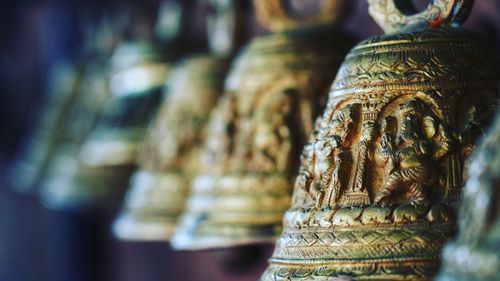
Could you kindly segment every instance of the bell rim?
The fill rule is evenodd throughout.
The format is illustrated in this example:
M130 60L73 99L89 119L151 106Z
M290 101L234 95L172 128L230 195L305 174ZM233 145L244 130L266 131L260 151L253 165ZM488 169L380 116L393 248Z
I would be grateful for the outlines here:
M137 218L137 217L125 214L118 217L112 224L112 230L113 234L117 239L125 241L169 241L175 227L175 220L164 219L164 220L156 218L152 219Z
M189 242L182 242L175 238L175 233L173 237L170 241L172 248L179 251L197 251L210 250L225 249L237 247L241 246L264 245L273 245L276 241L276 237L272 237L254 238L250 237L248 238L244 238L232 239L222 238L218 236L197 236L196 238L192 238Z

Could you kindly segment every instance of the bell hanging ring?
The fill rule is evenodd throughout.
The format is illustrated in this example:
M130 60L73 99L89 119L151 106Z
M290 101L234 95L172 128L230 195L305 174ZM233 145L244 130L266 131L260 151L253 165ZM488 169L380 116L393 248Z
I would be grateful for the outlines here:
M394 33L372 38L357 45L347 56L332 86L327 106L302 154L302 163L295 183L292 206L284 215L284 229L277 243L268 268L261 280L330 280L335 277L356 280L372 279L397 280L429 280L437 272L442 246L454 233L456 227L455 208L462 193L463 172L477 137L493 115L498 98L497 86L499 77L492 52L476 35L459 27L471 7L471 1L433 1L426 10L412 16L407 16L398 10L401 1L373 1L369 2L371 13L384 30Z
M313 120L321 110L325 95L342 57L349 46L349 40L329 24L330 17L302 22L294 20L284 12L282 1L262 1L254 1L258 18L277 33L254 39L246 49L237 57L226 80L225 92L212 115L209 124L208 134L202 155L202 170L194 180L186 208L172 239L174 249L192 250L272 242L280 230L282 214L289 207L293 173L298 163L300 150L313 126ZM274 26L275 21L282 22Z
M169 57L153 46L145 43L128 43L120 46L115 52L112 59L112 72L109 84L111 95L97 124L84 142L79 144L62 144L54 157L50 170L50 174L44 182L40 194L46 205L53 208L67 208L74 209L101 206L115 195L119 195L121 187L125 186L135 167L135 163L138 143L142 138L145 128L161 97L161 89L169 69L168 61ZM94 102L98 101L84 97L87 101ZM80 112L83 117L88 112Z
M500 254L497 249L500 242L500 214L498 210L500 203L499 185L500 181L500 137L500 115L497 114L496 121L478 147L468 171L469 178L464 190L464 198L460 208L459 234L453 242L446 245L443 252L443 265L440 273L436 280L441 281L492 281L498 279L498 270L500 266Z

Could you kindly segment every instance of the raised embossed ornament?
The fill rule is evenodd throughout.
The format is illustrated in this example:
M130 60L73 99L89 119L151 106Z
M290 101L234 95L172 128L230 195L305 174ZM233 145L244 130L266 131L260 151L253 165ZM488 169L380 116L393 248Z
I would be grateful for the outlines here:
M433 1L426 10L408 17L399 10L401 1L371 0L370 11L384 30L395 33L373 38L361 43L348 54L332 86L327 106L302 154L302 163L295 183L292 206L284 215L284 228L262 280L406 280L430 280L438 268L442 246L454 234L456 227L455 208L463 187L463 172L477 137L491 117L498 97L497 88L498 78L492 54L479 38L458 26L470 11L472 1Z

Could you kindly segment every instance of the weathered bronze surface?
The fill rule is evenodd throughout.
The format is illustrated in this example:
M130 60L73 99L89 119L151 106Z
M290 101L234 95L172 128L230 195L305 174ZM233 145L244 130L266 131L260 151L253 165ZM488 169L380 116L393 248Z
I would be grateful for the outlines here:
M246 49L238 56L226 81L225 92L210 119L208 134L202 158L202 170L194 180L185 212L172 240L174 248L188 250L230 246L273 241L281 228L281 219L285 210L289 207L293 173L297 167L301 148L312 129L314 119L323 107L327 90L341 59L350 42L329 26L317 26L302 30L284 31L254 39ZM272 3L277 1L256 1ZM261 12L271 11L262 8Z
M117 190L126 186L128 180L135 167L137 147L143 136L145 129L161 98L161 90L169 69L168 58L159 50L148 44L129 44L121 45L116 51L112 60L113 70L109 84L111 96L105 107L104 112L96 127L83 143L68 145L61 145L53 157L49 170L49 174L42 185L41 196L46 205L53 208L75 208L98 205L103 201L107 200L111 194L117 194ZM85 97L90 102L98 101ZM81 116L85 116L85 112L81 112Z
M219 96L222 92L224 79L228 66L228 59L207 55L189 58L175 67L169 76L168 89L168 95L161 108L154 124L149 130L140 152L139 159L140 170L136 172L131 183L130 189L126 197L123 213L114 223L114 232L116 236L123 239L142 240L165 240L169 239L185 203L192 177L198 172L200 145L205 135L205 125L211 110L215 105Z
M459 218L459 232L458 237L444 248L442 273L435 280L440 281L491 281L498 280L500 265L500 147L500 115L497 115L496 121L487 135L478 147L477 153L473 157L468 173L469 177L464 192L464 198L460 208Z
M268 268L261 280L334 280L339 277L348 280L429 280L437 271L442 246L454 233L456 226L454 209L461 195L464 169L477 137L493 114L498 97L497 88L498 78L493 57L483 42L473 34L457 26L423 17L427 26L422 28L421 16L415 22L400 14L401 18L378 14L389 1L370 1L371 11L385 30L394 31L406 26L404 31L373 38L359 44L347 56L331 89L327 106L302 154L302 163L295 183L292 206L284 215L284 228ZM435 1L430 7L453 3L461 3L439 11L439 18L447 19L456 24L465 18L457 16L467 13L468 1Z

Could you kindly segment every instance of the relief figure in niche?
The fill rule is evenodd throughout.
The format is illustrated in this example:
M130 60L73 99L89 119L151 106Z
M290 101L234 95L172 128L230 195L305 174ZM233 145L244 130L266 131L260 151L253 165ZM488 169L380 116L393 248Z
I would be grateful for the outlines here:
M349 137L354 132L356 119L356 112L357 104L350 104L335 112L330 123L320 130L318 139L314 145L314 179L312 182L312 192L316 199L316 208L323 208L328 206L335 207L337 203L343 187L341 179L348 176L342 171L345 171L350 159L350 142Z
M392 116L387 117L382 123L382 134L379 150L385 163L385 178L382 186L375 199L376 204L385 204L390 202L391 197L401 194L409 194L411 203L424 205L430 203L430 188L445 187L444 178L440 172L439 161L450 152L453 143L450 132L441 122L437 122L436 119L423 101L416 97L399 105ZM389 127L393 120L397 120L397 131L395 135Z
M293 118L295 102L299 94L296 90L289 89L266 93L266 97L264 97L261 104L257 105L252 122L254 133L252 154L255 158L256 168L262 171L269 172L285 172L287 167L291 151L291 131L290 129Z

